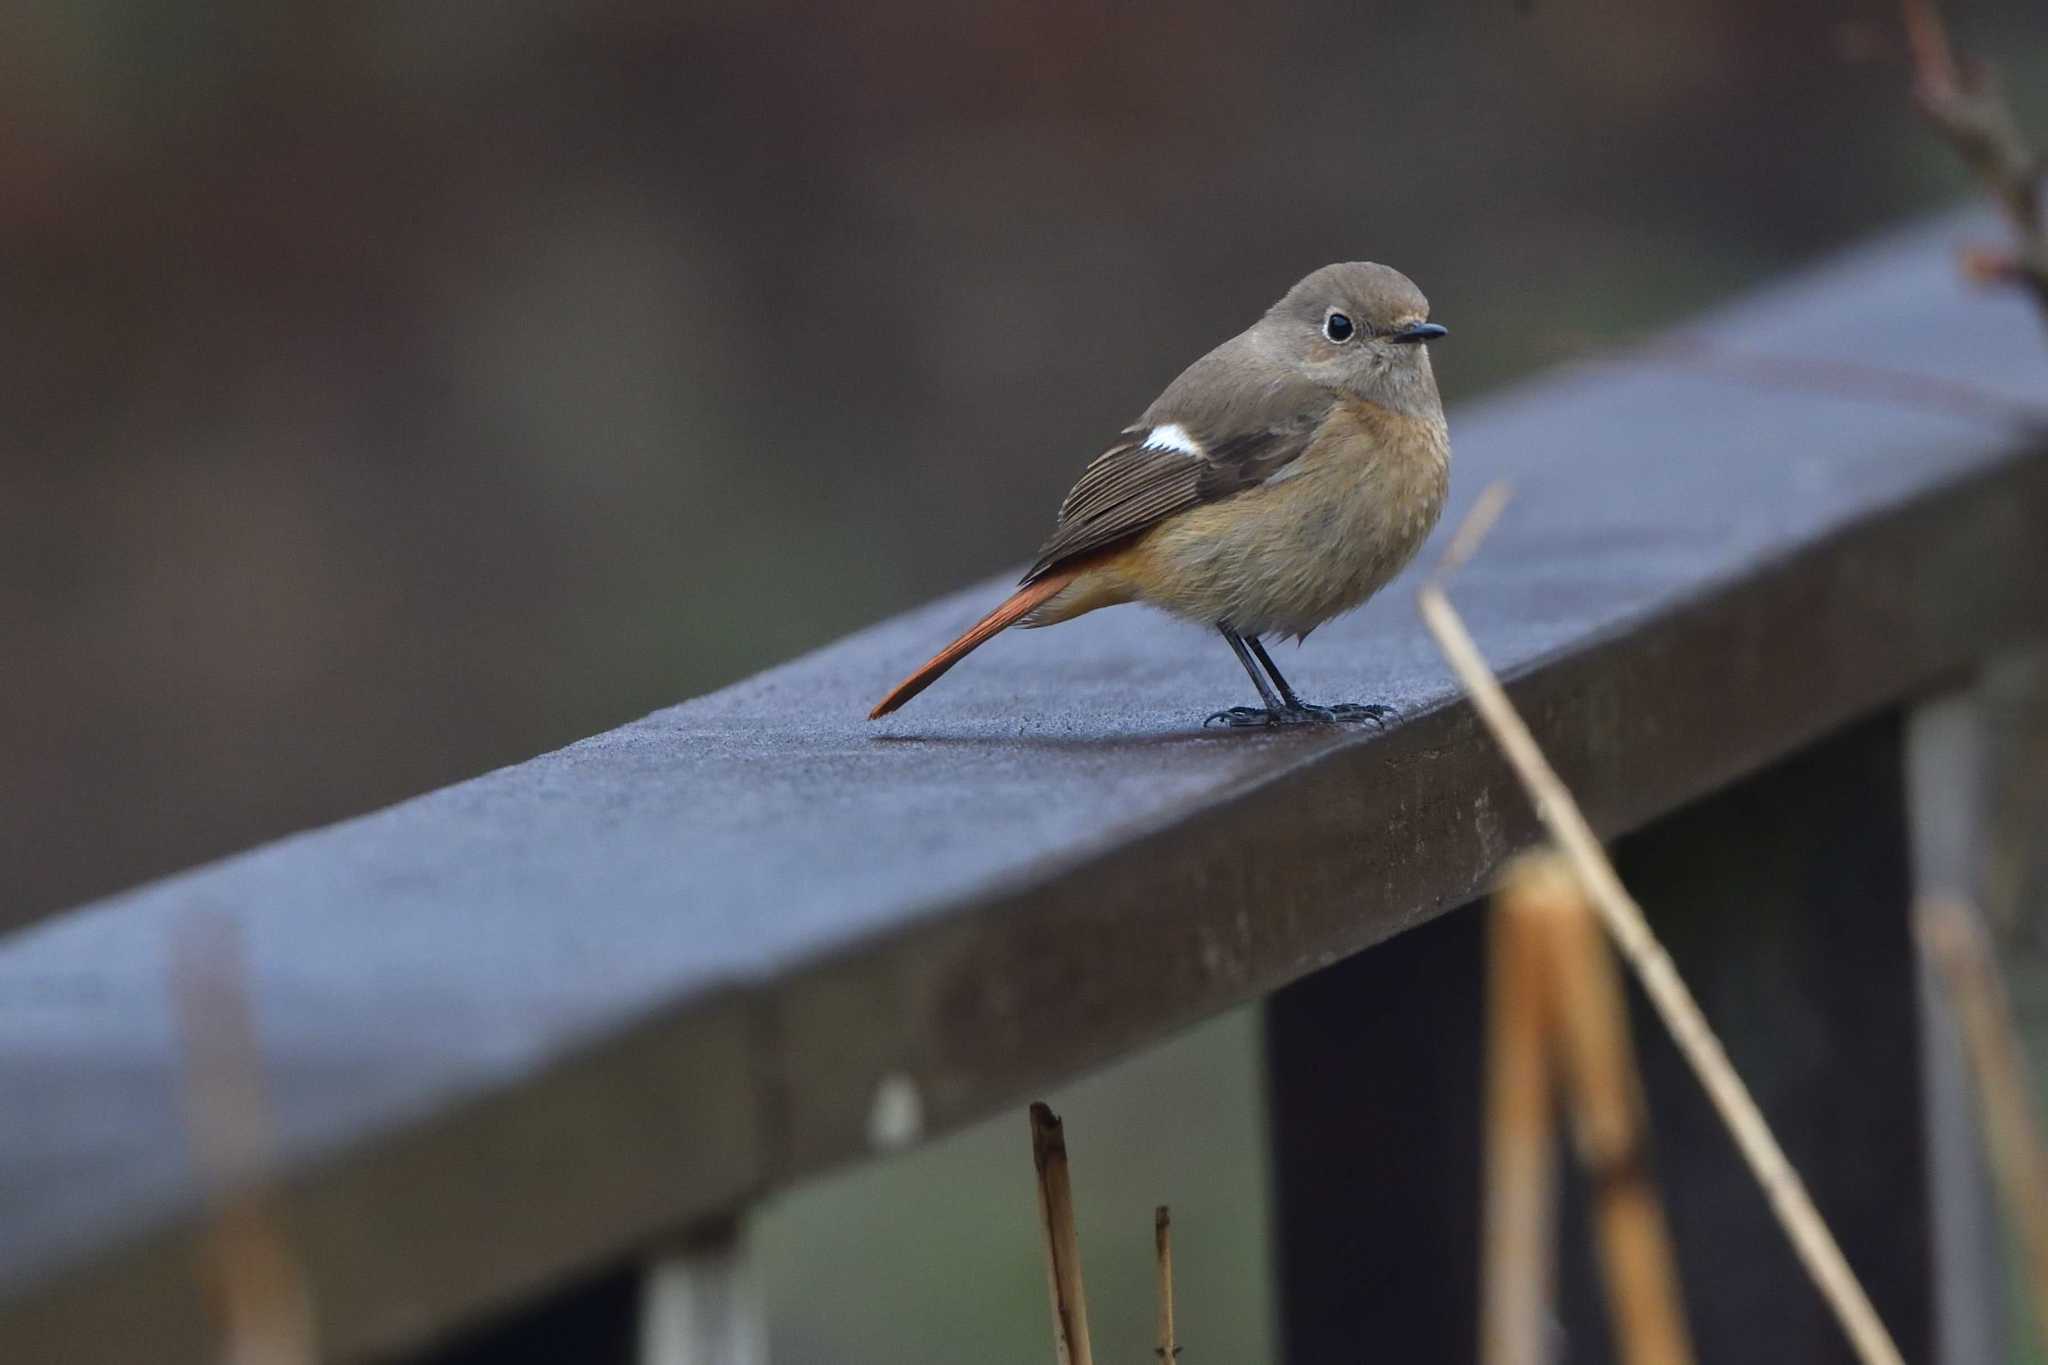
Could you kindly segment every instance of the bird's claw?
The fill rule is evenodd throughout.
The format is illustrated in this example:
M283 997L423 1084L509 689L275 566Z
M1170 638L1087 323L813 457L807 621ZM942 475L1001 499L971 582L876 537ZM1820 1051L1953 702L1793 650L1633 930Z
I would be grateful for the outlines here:
M1211 713L1204 721L1204 727L1219 726L1226 728L1263 728L1276 723L1273 713L1261 708L1238 706Z
M1246 706L1238 706L1215 712L1204 719L1204 727L1239 728L1274 728L1293 725L1370 722L1377 728L1384 728L1386 722L1396 714L1393 708L1382 705L1349 703L1326 706L1303 703L1295 706L1272 710Z

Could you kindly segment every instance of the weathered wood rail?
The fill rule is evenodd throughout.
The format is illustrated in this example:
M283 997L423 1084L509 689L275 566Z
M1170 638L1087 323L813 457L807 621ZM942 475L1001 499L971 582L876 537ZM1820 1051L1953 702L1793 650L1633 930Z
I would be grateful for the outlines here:
M179 918L203 909L240 921L278 1141L281 1208L314 1286L325 1352L343 1362L404 1350L729 1217L763 1192L908 1135L949 1129L1231 1005L1280 991L1272 1031L1283 1250L1345 1200L1303 1197L1365 1089L1319 1099L1316 1048L1351 1005L1377 1018L1440 979L1387 967L1402 944L1318 971L1472 899L1535 826L1399 588L1320 634L1290 669L1306 693L1390 702L1401 717L1386 733L1204 733L1199 717L1243 691L1235 663L1208 636L1132 611L998 641L890 722L864 721L871 700L993 596L985 583L727 689L526 763L84 907L0 940L0 1361L206 1360L210 1328L193 1269L204 1209L187 1144L166 961ZM2024 302L1961 284L1950 255L1968 220L1951 218L1895 235L1698 321L1674 345L1560 371L1453 413L1458 504L1496 477L1515 482L1517 501L1455 592L1476 634L1599 826L1621 836L1749 778L1818 791L1809 860L1898 845L1898 715L2048 622L2048 361ZM1288 1271L1288 1340L1304 1359L1318 1343L1314 1277ZM1647 903L1701 883L1654 849L1639 856ZM1741 818L1676 817L1745 840L1786 833L1752 801ZM1393 1237L1441 1210L1415 1193L1377 1206ZM1411 1242L1374 1273L1420 1278L1432 1247ZM1903 850L1877 860L1880 892L1905 877ZM1837 902L1820 923L1851 932L1865 911ZM1435 1119L1419 1105L1403 1112L1418 1140Z

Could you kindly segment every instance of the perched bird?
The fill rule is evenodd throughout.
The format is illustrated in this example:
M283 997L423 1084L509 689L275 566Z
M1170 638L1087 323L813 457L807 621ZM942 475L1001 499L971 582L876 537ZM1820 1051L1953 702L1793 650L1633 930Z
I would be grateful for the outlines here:
M1264 636L1304 638L1325 621L1366 601L1412 559L1439 517L1447 491L1451 447L1426 343L1447 333L1428 319L1428 301L1406 276L1381 264L1356 262L1326 265L1295 284L1257 323L1191 364L1111 446L1088 465L1059 509L1057 523L1017 592L890 692L870 713L871 720L895 711L973 650L1011 625L1048 626L1108 606L1139 601L1220 631L1249 675L1264 705L1217 711L1204 722L1240 727L1388 718L1390 709L1372 705L1316 706L1298 698L1263 647Z

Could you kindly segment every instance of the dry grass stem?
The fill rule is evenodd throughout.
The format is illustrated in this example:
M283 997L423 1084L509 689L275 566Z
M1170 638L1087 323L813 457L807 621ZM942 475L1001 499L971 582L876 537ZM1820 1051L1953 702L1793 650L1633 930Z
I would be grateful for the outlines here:
M2040 202L2042 162L2020 129L1993 70L1985 62L1955 53L1935 0L1902 0L1902 15L1914 73L1913 95L1920 110L1993 196L2013 228L2015 245L2009 254L1978 247L1965 254L1965 268L1979 279L2008 281L2028 288L2048 319L2048 242Z
M1523 879L1511 873L1500 892L1489 932L1485 1124L1481 1346L1481 1365L1544 1365L1550 1358L1550 1307L1554 1285L1556 1172L1543 945Z
M1640 1365L1689 1365L1694 1358L1682 1304L1675 1255L1649 1164L1646 1107L1630 1039L1625 996L1598 920L1568 862L1551 851L1527 859L1518 870L1528 914L1541 933L1545 955L1539 967L1548 986L1552 1036L1574 1116L1574 1143L1589 1177L1610 1315L1619 1358Z
M1425 622L1535 805L1538 815L1571 862L1582 886L1729 1130L1800 1259L1866 1365L1903 1365L1902 1357L1754 1101L1636 903L1622 885L1597 836L1510 701L1446 595L1439 572L1419 590L1419 607ZM1505 496L1488 493L1480 502L1493 510Z
M1155 1249L1157 1276L1157 1345L1154 1353L1166 1365L1171 1365L1181 1352L1175 1335L1171 1216L1169 1206L1159 1205L1155 1211Z
M224 916L200 915L182 921L172 939L171 991L183 1039L185 1101L195 1163L216 1204L205 1243L205 1275L223 1335L222 1359L230 1365L310 1365L316 1358L310 1298L265 1183L274 1149L258 1051L247 994L243 947L236 923Z
M1924 949L1940 974L1962 1024L1962 1038L1978 1096L1991 1160L2005 1205L2015 1223L2025 1260L2025 1274L2044 1347L2048 1347L2048 1153L2037 1125L2028 1071L2006 994L1985 929L1974 910L1953 899L1931 899L1915 907L1916 928Z
M1433 575L1433 580L1440 580L1462 567L1490 532L1512 497L1512 487L1504 481L1496 481L1483 488L1467 515L1456 530Z
M1030 1128L1047 1265L1047 1278L1058 1365L1093 1365L1068 1162L1062 1123L1043 1102L1030 1105Z

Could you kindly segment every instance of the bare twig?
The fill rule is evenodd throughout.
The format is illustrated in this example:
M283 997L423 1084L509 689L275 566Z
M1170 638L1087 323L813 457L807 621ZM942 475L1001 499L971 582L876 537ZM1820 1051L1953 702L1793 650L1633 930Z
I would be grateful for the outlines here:
M1952 899L1930 899L1915 907L1916 928L1924 949L1940 973L1962 1023L1962 1037L1984 1120L1986 1141L2005 1204L2014 1220L2026 1261L2026 1281L2031 1287L2037 1326L2048 1346L2048 1153L2037 1125L2028 1073L2002 981L1983 925L1971 907Z
M1093 1365L1067 1155L1062 1123L1043 1102L1030 1105L1031 1137L1047 1263L1047 1277L1058 1365Z
M2024 283L2048 318L2048 240L2040 204L2042 162L2020 129L1994 71L1984 61L1955 54L1935 0L1902 0L1902 15L1914 71L1914 99L1924 115L1983 184L2004 213L2014 230L2015 246L2009 254L1976 247L1966 255L1966 268L1976 278Z
M1172 1365L1181 1352L1175 1336L1171 1217L1169 1206L1161 1205L1155 1209L1155 1246L1157 1277L1157 1344L1155 1355L1166 1365Z
M312 1365L315 1354L310 1298L266 1186L273 1142L249 1004L242 942L235 922L221 915L196 915L179 924L172 938L171 985L184 1043L186 1109L194 1156L215 1205L206 1243L208 1286L215 1300L228 1365Z
M1692 996L1620 880L1594 832L1505 693L1447 597L1439 574L1428 580L1418 594L1421 616L1470 694L1474 706L1528 792L1538 814L1573 865L1581 883L1730 1132L1801 1261L1866 1365L1903 1365L1900 1354L1811 1199Z
M1549 1312L1554 1280L1555 1150L1543 950L1532 894L1538 893L1519 862L1505 877L1489 931L1486 1131L1481 1333L1481 1365L1544 1365L1551 1357Z
M1610 1313L1619 1359L1641 1365L1689 1365L1693 1358L1668 1228L1649 1169L1646 1108L1629 1036L1625 997L1600 925L1568 861L1548 851L1524 871L1529 903L1543 930L1554 1041L1573 1105L1575 1146L1590 1179Z

